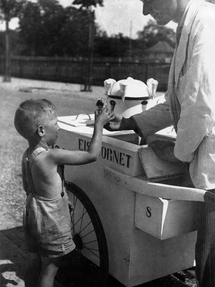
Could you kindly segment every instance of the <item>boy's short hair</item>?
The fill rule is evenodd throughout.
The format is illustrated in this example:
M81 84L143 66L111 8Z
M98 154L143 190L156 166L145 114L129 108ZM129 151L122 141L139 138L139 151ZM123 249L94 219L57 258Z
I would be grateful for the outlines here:
M56 112L56 108L55 105L48 100L44 99L30 99L21 103L16 111L14 120L14 124L16 129L21 136L28 140L33 137L33 136L37 130L37 129L40 124L44 124L45 121L49 116L52 112Z

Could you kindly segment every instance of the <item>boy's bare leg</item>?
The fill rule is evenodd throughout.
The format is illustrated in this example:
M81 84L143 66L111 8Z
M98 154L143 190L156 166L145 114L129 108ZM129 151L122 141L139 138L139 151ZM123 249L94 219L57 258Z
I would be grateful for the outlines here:
M25 280L24 278L25 283L25 287L37 287L38 285L39 278L41 270L42 262L39 254L37 253L29 253L30 258L29 259L26 272L25 275Z
M53 287L54 285L54 279L57 273L58 269L58 267L62 259L61 257L52 259L50 258L44 258L43 256L42 261L42 265L41 270L38 287Z

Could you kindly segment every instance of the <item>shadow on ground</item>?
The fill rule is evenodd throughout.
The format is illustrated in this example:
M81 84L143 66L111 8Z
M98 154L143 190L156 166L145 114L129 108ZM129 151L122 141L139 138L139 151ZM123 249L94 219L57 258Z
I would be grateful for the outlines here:
M23 229L22 226L3 230L0 231L0 243L1 247L0 262L0 287L13 286L24 287L24 273L25 267L27 263L27 253L24 246L24 238Z

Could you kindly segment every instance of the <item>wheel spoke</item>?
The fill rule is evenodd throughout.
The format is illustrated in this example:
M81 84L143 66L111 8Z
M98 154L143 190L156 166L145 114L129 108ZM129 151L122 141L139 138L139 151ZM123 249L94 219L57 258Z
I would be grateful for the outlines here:
M73 212L70 213L71 217L71 218L73 229L74 231L74 217L76 206L78 199L74 194L73 196L73 203L72 201L73 208ZM67 191L68 193L68 190Z
M98 243L98 240L91 240L93 241L84 242L84 245L89 244L96 242Z
M79 234L80 234L91 224L92 224L91 220L82 230L80 230ZM93 230L94 230L94 229L93 228Z
M83 234L82 239L84 238L93 232L95 232L94 228L93 230L92 230L84 235Z
M91 255L92 253L95 257L99 258L101 257L94 252L92 251L97 251L98 252L100 251L95 249L89 248L88 249L85 245L84 248L87 249L90 253L91 251Z
M83 217L87 212L85 210L85 214L82 214L79 218L73 225L74 227L81 221Z
M96 282L96 286L105 287L107 286L108 276L108 253L106 240L103 228L99 217L95 208L90 200L86 194L78 187L72 183L66 182L66 186L68 193L69 198L73 206L70 208L71 222L71 231L75 243L77 248L82 254L85 257L89 260L96 266L101 267L97 269L96 276L94 278Z
M82 229L83 220L84 216L87 212L85 208L84 207L83 205L82 213L81 222L79 230L79 235Z

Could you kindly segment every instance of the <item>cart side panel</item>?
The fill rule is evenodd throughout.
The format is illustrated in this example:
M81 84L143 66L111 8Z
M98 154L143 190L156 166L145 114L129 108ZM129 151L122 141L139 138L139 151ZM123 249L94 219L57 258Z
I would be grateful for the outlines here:
M160 240L140 230L136 229L132 233L133 235L131 239L131 252L129 282L129 286L134 286L157 279L191 267L194 265L194 256L196 236L196 232L189 233L184 235L172 238L165 240Z
M117 170L132 176L143 175L144 171L140 160L138 152L139 146L126 141L117 139L120 137L116 135L116 139L114 136L103 136L102 147L99 157L103 159L103 165L107 165ZM59 124L63 128L60 132L60 136L58 142L59 146L71 150L79 150L84 151L88 150L89 145L91 140L92 134L81 134L80 131L75 133L70 131L72 128L67 125ZM123 140L124 136L126 140L130 136L132 140L134 136L132 132L130 135L126 134L120 136Z
M65 179L74 183L82 189L88 196L91 200L97 211L101 220L105 233L108 245L109 257L109 273L126 286L128 286L129 278L130 246L131 229L134 224L134 204L135 198L134 193L126 189L119 189L118 185L111 182L104 178L104 168L107 163L111 165L114 163L100 156L96 162L87 165L77 166L65 166ZM77 150L77 139L88 139L84 136L65 131L61 131L62 135L58 143L61 147L73 150ZM119 169L124 169L124 167L119 166ZM85 255L90 259L90 256Z
M135 198L133 193L127 190L119 189L117 185L111 183L103 177L103 170L100 161L103 160L99 158L97 162L89 165L73 167L66 167L65 172L65 179L71 181L81 188L88 196L91 200L98 213L102 223L107 241L109 257L109 273L126 286L128 286L129 278L130 249L131 231L132 227L134 224L134 202ZM88 259L91 259L89 254L85 254Z
M88 165L76 166L67 166L65 175L66 179L76 184L88 195L96 209L102 222L107 240L109 252L109 256L110 274L126 286L132 286L150 281L192 266L194 258L195 233L190 233L165 240L161 240L154 237L135 227L135 192L125 187L117 184L117 177L116 182L108 180L105 176L105 167L109 166L121 172L132 176L137 175L142 173L140 161L138 155L138 146L127 143L124 144L120 141L108 137L103 137L103 147L113 149L119 152L121 151L127 156L119 156L114 162L104 157L100 156L96 162ZM73 150L82 149L83 146L87 146L91 136L83 135L65 130L61 130L61 137L59 140L59 146ZM129 168L124 165L127 158L129 158ZM79 141L81 138L81 148ZM129 156L133 157L132 160Z

